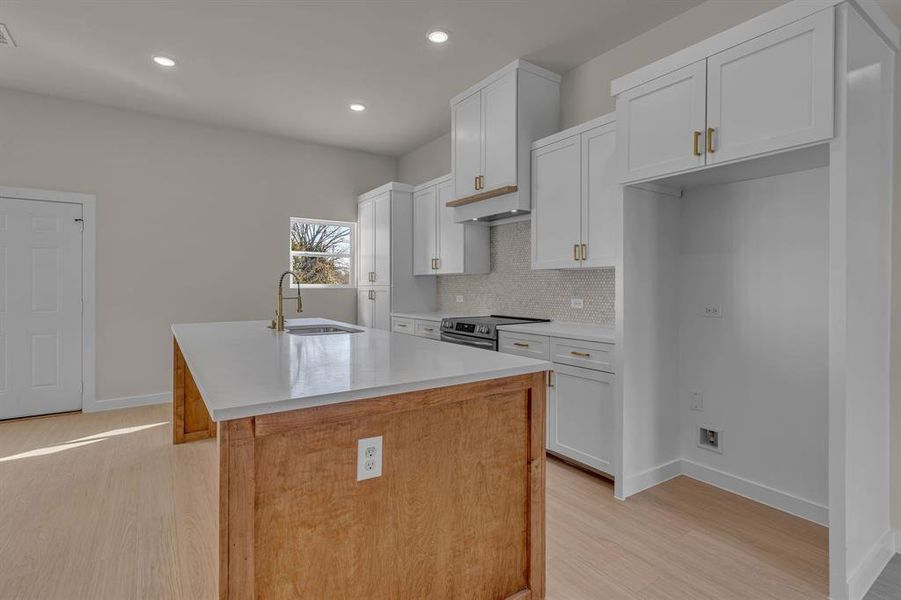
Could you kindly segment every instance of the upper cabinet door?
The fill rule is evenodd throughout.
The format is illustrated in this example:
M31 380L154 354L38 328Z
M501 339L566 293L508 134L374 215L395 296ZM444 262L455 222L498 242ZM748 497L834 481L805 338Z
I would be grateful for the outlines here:
M648 179L692 169L706 164L704 143L706 100L706 60L695 63L624 92L617 97L617 125L622 146L620 151L621 161L620 182L625 183Z
M454 199L453 181L448 181L438 185L436 189L438 219L437 235L438 251L436 255L439 259L437 265L439 274L463 273L465 268L464 259L465 248L464 243L465 225L454 222L454 209L446 206L447 202Z
M512 71L484 88L481 93L481 103L483 130L483 145L482 149L483 163L481 174L483 178L481 190L490 190L505 186L517 184L517 71Z
M452 106L453 168L453 173L455 189L454 193L456 198L472 195L479 191L479 177L482 173L482 125L481 92L476 92Z
M834 63L834 10L830 8L712 56L708 60L708 126L712 131L712 147L707 148L707 164L714 164L828 139L833 136Z
M391 226L391 192L386 192L372 199L374 210L374 261L373 270L375 274L371 285L390 285L391 281L390 275L391 255Z
M581 208L581 148L579 136L574 136L532 151L532 269L579 268Z
M375 269L374 255L375 247L375 213L372 199L358 203L359 248L358 285L372 285L372 275Z
M582 213L581 234L583 246L582 267L599 267L612 266L614 259L622 254L621 243L622 221L622 188L618 182L616 152L616 126L614 122L581 134L582 152Z
M436 213L437 193L435 185L414 192L413 200L413 275L428 275L435 274L434 261L438 256L437 233L437 218Z

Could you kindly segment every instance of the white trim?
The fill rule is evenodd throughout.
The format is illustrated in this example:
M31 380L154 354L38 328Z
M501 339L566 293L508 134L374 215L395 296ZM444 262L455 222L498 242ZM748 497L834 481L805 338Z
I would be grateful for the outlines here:
M628 90L667 74L707 58L749 40L760 36L823 10L834 10L834 6L841 4L847 0L823 0L819 2L811 2L807 0L794 0L756 17L621 77L611 82L611 95L616 96ZM898 48L899 40L899 33L897 28L884 13L877 3L866 0L851 0L883 39L894 48Z
M83 412L94 412L143 406L170 403L173 395L169 392L162 393L109 399L96 401L89 407L85 407Z
M386 192L394 191L407 192L412 192L414 188L412 185L399 182L390 182L366 192L358 197L358 203L380 195Z
M289 289L355 289L357 276L357 247L358 241L357 222L310 218L304 217L290 217L289 236L289 251L288 270L293 270L293 256L317 256L339 258L348 258L350 265L348 284L298 284L293 277L289 277ZM309 223L342 227L348 227L350 231L350 252L346 254L334 253L325 253L298 251L291 250L291 245L293 226L295 222Z
M896 533L893 529L888 529L867 554L861 563L848 578L846 597L850 600L862 600L893 556L896 551L895 543Z
M616 124L616 112L611 112L580 124L542 138L533 142L531 148L533 151L568 138L577 136L589 131L611 124Z
M772 488L683 458L682 463L682 474L697 480L793 515L819 524L828 527L829 517L829 507Z
M624 499L674 478L682 474L682 463L681 459L676 459L627 477L623 483L622 495Z
M558 74L533 64L521 59L517 59L494 72L477 83L471 86L464 91L454 96L450 101L451 107L511 72L518 70L522 70L543 78L558 84L562 81L562 76Z
M92 410L96 402L96 243L96 196L91 194L8 187L0 186L0 196L14 199L82 204L83 233L82 240L82 297L83 303L82 326L82 411Z
M422 190L427 188L434 187L442 183L448 182L452 180L452 172L422 183L418 184L413 188L413 192L416 193Z

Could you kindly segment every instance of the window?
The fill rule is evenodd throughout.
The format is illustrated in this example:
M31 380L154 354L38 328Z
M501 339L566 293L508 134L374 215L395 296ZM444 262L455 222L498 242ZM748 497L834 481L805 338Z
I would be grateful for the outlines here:
M355 223L324 221L292 217L290 237L290 269L300 277L300 287L353 287L353 260Z

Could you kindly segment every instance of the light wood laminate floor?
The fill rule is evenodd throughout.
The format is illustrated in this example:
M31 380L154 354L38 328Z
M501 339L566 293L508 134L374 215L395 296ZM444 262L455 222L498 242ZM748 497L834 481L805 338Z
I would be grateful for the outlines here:
M217 456L215 440L172 446L168 405L81 415L77 414L0 423L0 598L54 600L215 599L217 587ZM824 599L827 585L827 531L823 528L683 477L649 490L623 503L612 498L612 484L551 459L548 466L548 600L682 599Z

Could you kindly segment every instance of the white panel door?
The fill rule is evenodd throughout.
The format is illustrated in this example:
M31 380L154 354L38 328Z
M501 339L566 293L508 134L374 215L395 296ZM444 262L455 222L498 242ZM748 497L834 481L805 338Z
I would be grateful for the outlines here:
M616 154L616 124L610 123L581 135L582 149L582 211L581 234L584 252L582 267L596 267L613 266L615 258L621 255L622 209L622 188L618 181Z
M620 142L620 181L624 183L653 178L687 170L705 165L704 136L706 120L706 61L703 60L621 93L617 99L617 124Z
M374 239L374 274L373 285L390 285L391 245L390 233L391 229L391 192L386 193L373 198L374 212L374 228L375 232Z
M359 246L358 285L371 285L373 275L375 271L374 257L375 245L375 211L372 199L359 203L358 208Z
M358 288L357 293L357 324L368 327L373 327L374 317L372 294L371 288L369 289Z
M712 128L713 144L708 149L707 164L714 164L829 139L833 136L834 60L834 9L830 8L708 58L708 127Z
M78 204L0 198L0 419L78 410L82 407L82 207Z
M383 330L390 331L391 327L390 306L390 290L387 288L377 288L372 290L373 294L373 299L370 304L373 304L373 316L372 327Z
M578 247L581 242L581 141L578 135L532 151L532 269L579 268Z
M446 206L447 202L453 199L453 181L448 181L438 185L436 190L437 194L438 228L438 274L444 274L463 273L465 268L464 258L465 254L464 244L466 227L472 226L454 222L454 209Z
M552 451L609 474L613 472L615 432L613 392L614 374L558 364L554 364L555 391L549 398L548 424L549 430L548 449Z
M481 92L477 92L452 106L452 161L455 199L471 195L477 193L476 178L482 174L482 129Z
M481 173L484 178L482 190L489 190L504 186L517 184L517 72L513 71L483 89L481 94L483 141L483 167Z
M413 199L413 275L431 275L436 273L433 267L433 259L439 257L436 207L437 209L437 191L435 185L414 192ZM447 186L452 187L452 183L448 182Z

